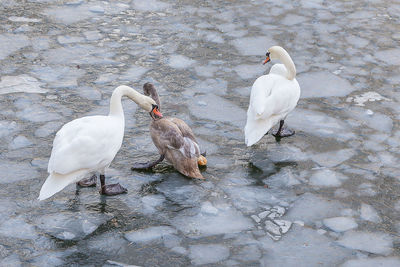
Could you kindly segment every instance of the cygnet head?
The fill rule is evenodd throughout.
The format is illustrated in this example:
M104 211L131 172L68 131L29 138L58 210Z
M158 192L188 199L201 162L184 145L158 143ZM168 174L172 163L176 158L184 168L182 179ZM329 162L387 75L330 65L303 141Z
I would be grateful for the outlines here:
M288 54L286 50L283 48L279 46L272 46L267 50L265 62L264 60L263 64L265 64L274 59L280 59L283 54Z

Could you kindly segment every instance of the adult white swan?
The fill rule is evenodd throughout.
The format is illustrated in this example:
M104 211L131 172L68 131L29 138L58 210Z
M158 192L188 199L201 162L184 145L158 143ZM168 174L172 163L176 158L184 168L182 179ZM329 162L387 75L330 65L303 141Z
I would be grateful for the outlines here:
M293 135L295 132L283 127L284 121L286 117L296 106L300 96L300 86L295 78L296 74L296 68L291 58L285 49L279 46L274 46L269 48L266 54L266 59L263 64L268 62L273 59L278 59L284 64L277 64L273 65L268 75L264 75L258 78L253 84L250 97L250 102L247 114L247 120L245 128L245 142L247 146L251 146L257 142L275 125L279 122L279 128L276 133L272 133L276 137L285 137Z
M161 116L155 101L150 97L142 95L130 87L126 86L119 86L113 91L110 103L110 110L108 116L89 116L76 119L64 125L57 133L53 143L53 147L48 165L49 176L44 183L40 191L39 200L43 200L48 198L70 184L78 181L87 174L94 171L100 172L101 194L110 195L114 195L127 192L127 190L118 183L114 184L105 185L105 170L111 163L121 146L124 134L125 120L121 100L122 96L127 96L135 102L142 108L151 113L153 112Z

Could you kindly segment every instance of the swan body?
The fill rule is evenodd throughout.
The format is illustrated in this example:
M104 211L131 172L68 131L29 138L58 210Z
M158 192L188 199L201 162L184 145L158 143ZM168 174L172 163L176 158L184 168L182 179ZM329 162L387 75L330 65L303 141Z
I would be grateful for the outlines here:
M198 166L207 164L206 158L200 154L200 148L195 136L191 129L183 120L172 117L159 117L151 115L153 119L150 125L150 132L153 143L157 148L161 156L160 159L154 162L135 164L132 169L141 169L150 168L161 162L165 157L174 167L174 168L184 175L192 178L205 179L201 173ZM160 109L160 103L158 94L153 84L147 82L144 86L144 94L152 97Z
M49 175L41 188L39 196L39 200L47 199L68 185L78 181L87 174L94 171L100 172L100 177L102 181L102 190L104 186L102 176L104 177L105 169L109 166L122 145L125 123L121 100L122 96L127 96L134 101L145 110L150 112L155 102L149 97L142 95L133 89L127 86L119 86L113 92L110 103L110 112L108 116L89 116L76 119L66 124L58 131L54 140L51 154L48 165L48 171Z
M275 45L268 50L266 63L269 61L269 57L279 59L285 64L277 64L273 65L269 73L256 79L251 89L250 102L247 114L247 120L245 128L245 142L247 146L251 146L257 142L275 125L279 122L281 123L278 133L279 134L283 125L283 122L289 113L295 108L300 97L300 86L295 78L296 72L294 64L286 50Z

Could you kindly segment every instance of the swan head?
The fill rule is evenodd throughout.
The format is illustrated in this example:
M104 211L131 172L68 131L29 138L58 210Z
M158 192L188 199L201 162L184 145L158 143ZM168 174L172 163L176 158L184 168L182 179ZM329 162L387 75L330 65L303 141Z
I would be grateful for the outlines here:
M267 51L266 56L266 58L264 62L263 61L263 65L271 61L271 58L270 53L271 52Z
M152 116L153 120L157 120L162 118L163 116L162 114L159 110L159 108L157 104L152 104L152 108L150 112L149 111L151 118Z
M265 64L271 61L271 60L280 59L281 59L282 56L288 54L286 50L283 48L279 46L272 46L267 50L265 62L264 60L263 64Z

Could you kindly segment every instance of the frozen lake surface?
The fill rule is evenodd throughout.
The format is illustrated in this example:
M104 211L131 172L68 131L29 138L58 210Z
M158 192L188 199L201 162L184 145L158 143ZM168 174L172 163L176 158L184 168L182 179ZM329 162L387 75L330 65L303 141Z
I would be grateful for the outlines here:
M0 266L6 266L172 266L204 265L212 266L400 266L400 104L400 26L400 2L391 0L357 1L330 0L268 1L217 1L127 0L105 1L77 0L7 0L0 3L0 193ZM206 181L195 181L182 176L165 162L150 172L130 171L131 164L159 158L149 135L150 116L128 100L123 100L126 122L124 144L107 172L108 182L119 182L128 189L128 194L111 197L99 196L98 188L81 188L71 185L50 199L40 203L36 200L41 186L47 176L47 163L56 131L66 122L86 115L107 114L111 91L123 83L140 90L145 82L153 82L159 90L164 115L175 116L184 120L191 126L207 154L208 166L203 172ZM298 106L287 119L287 125L297 131L295 135L277 142L270 134L250 149L245 146L243 131L251 86L257 77L269 71L270 65L261 66L267 47L281 45L287 49L295 62L302 93Z

